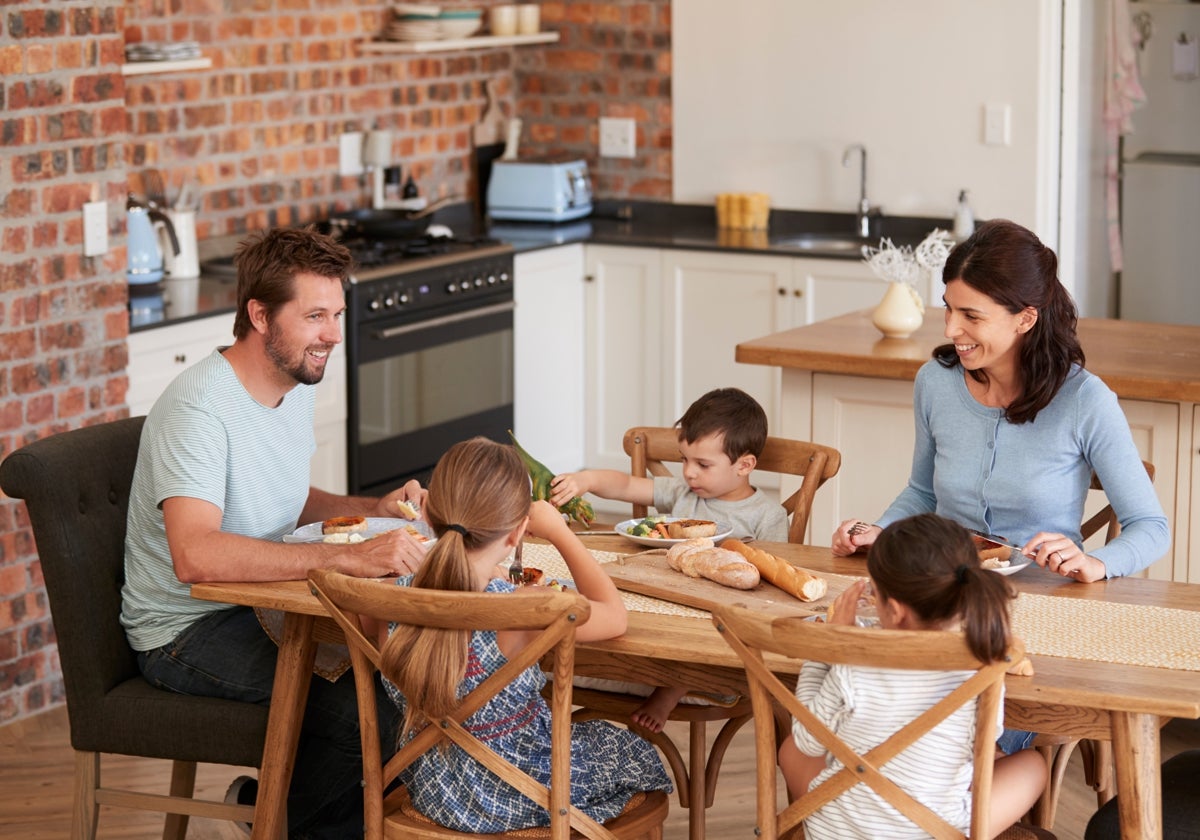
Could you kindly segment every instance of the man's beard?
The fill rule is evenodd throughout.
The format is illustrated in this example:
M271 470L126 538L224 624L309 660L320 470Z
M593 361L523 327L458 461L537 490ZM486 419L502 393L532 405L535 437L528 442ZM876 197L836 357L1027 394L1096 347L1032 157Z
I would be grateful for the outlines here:
M323 379L325 365L321 364L319 368L313 369L311 361L307 354L307 347L300 351L298 360L289 359L287 354L288 348L282 334L272 321L268 328L266 351L278 370L287 375L300 384L315 385Z

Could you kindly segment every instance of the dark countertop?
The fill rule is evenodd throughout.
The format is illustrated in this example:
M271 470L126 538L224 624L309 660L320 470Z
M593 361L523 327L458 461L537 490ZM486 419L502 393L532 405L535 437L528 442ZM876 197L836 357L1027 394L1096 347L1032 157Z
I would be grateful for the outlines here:
M559 224L499 221L480 227L470 205L456 205L434 214L431 221L450 225L457 235L488 235L512 245L518 253L573 243L782 255L792 257L858 260L863 257L858 249L806 250L781 246L779 241L805 234L854 236L854 214L776 210L771 213L769 231L741 231L716 228L714 206L628 201L598 201L594 213L585 219ZM236 280L231 276L205 274L194 280L168 280L152 288L130 287L131 333L231 312L236 309ZM953 226L949 218L885 217L876 220L877 234L869 243L877 245L879 237L888 237L897 245L915 245L937 226L948 231Z

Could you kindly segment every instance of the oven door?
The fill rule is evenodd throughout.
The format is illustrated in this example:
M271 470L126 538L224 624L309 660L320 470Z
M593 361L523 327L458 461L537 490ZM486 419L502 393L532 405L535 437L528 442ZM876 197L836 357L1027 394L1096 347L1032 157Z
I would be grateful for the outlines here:
M513 422L513 303L510 296L502 299L478 300L450 309L361 326L353 331L348 356L348 411L349 483L350 493L373 496L383 495L414 477L426 486L432 467L452 444L479 434L504 443Z

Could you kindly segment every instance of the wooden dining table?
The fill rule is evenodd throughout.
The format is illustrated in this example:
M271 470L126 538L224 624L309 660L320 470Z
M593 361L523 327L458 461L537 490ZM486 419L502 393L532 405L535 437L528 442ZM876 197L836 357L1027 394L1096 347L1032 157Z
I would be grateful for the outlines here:
M1033 675L1006 678L1006 725L1035 732L1112 741L1123 838L1153 840L1162 836L1159 729L1170 718L1200 719L1200 671L1033 654ZM284 617L252 836L256 840L275 840L285 834L286 800L318 641L339 642L338 631L304 581L193 584L191 594L198 599L283 611ZM721 693L745 692L745 676L736 655L727 647L709 619L631 610L626 633L614 639L577 645L576 673L655 685L677 685ZM1008 578L1019 592L1089 602L1165 608L1200 613L1200 586L1130 577L1082 585L1032 566ZM791 544L755 543L760 547L814 572L865 576L865 562L861 557L835 558L829 548ZM585 536L584 540L593 551L628 553L635 548L619 536ZM779 673L797 673L797 662L781 659L770 664ZM738 590L729 590L730 603L738 601ZM1087 635L1090 628L1081 625L1076 632Z

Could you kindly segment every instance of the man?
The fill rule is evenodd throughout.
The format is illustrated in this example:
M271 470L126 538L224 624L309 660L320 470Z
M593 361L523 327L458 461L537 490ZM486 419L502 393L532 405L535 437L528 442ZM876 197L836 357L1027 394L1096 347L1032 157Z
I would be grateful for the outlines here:
M356 545L284 544L279 539L300 524L346 515L396 516L398 500L423 501L424 492L415 481L381 499L336 496L309 485L309 464L315 448L313 425L315 386L322 379L331 350L342 339L343 287L352 266L350 252L330 238L305 230L274 230L242 242L237 251L238 301L232 346L221 348L177 377L150 410L142 435L129 507L122 622L148 682L182 693L269 704L277 651L251 609L191 599L190 583L219 580L254 581L300 579L313 567L335 568L357 576L387 576L414 571L425 556L422 545L401 528ZM361 753L353 679L349 672L335 682L313 679L288 800L290 838L346 838L362 834ZM226 799L253 802L255 780L239 777ZM379 687L380 720L394 727L390 705ZM383 745L395 743L394 733L383 732Z

